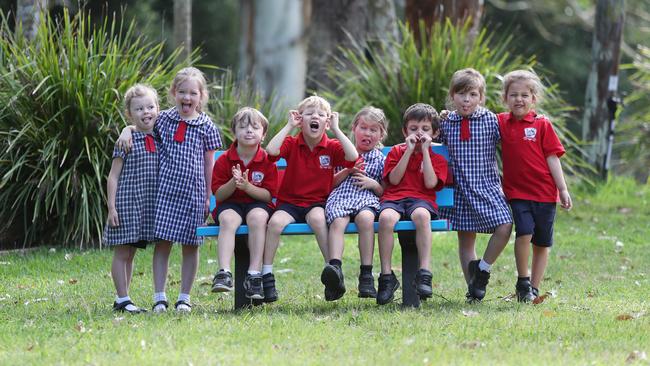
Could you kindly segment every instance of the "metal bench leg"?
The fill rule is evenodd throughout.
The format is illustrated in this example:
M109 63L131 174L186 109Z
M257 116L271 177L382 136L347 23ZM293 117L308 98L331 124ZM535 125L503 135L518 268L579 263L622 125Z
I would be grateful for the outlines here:
M403 304L404 307L420 307L420 299L416 292L414 284L415 276L417 272L419 264L418 255L415 239L415 231L398 231L398 237L401 248L402 258L402 282Z
M234 254L235 258L234 277L234 282L235 310L246 308L256 305L261 305L263 301L257 300L253 300L246 298L243 285L250 262L250 255L248 247L248 234L243 235L236 235L235 240L235 247Z

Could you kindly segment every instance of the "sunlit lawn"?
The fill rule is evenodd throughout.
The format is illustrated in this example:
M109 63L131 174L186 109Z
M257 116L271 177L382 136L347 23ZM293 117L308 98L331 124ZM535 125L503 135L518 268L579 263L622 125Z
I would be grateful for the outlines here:
M275 266L281 299L276 304L234 313L232 296L209 293L211 277L216 268L215 241L203 246L200 270L192 296L194 308L190 316L177 316L173 311L159 317L150 313L134 316L112 313L113 286L109 275L111 252L106 250L41 249L23 254L0 255L0 365L27 364L283 364L387 364L420 365L445 363L462 364L622 364L632 362L649 365L650 341L650 229L650 190L620 180L596 192L576 194L575 210L558 214L556 241L542 290L549 293L541 305L521 305L511 300L516 278L512 246L508 247L495 266L485 302L476 306L463 303L465 288L458 263L455 233L434 234L434 297L418 309L403 310L397 303L379 308L374 302L355 297L358 256L353 235L348 237L344 263L348 292L340 302L328 303L323 300L319 274L323 263L313 237L285 237ZM137 305L152 306L151 249L138 253L131 295ZM177 297L180 266L179 250L175 250L171 263L169 295L172 301ZM481 251L488 237L480 237ZM397 249L394 263L400 263Z

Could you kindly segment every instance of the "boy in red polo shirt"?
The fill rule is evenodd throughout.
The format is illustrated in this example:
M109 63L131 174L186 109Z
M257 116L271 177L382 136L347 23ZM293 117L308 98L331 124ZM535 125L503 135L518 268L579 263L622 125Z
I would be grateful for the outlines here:
M565 182L559 157L566 153L549 120L541 115L537 115L533 108L540 96L543 89L540 79L534 73L524 70L516 70L505 75L503 83L503 98L510 111L498 115L502 149L503 175L503 188L505 195L511 206L516 231L515 254L518 276L516 291L518 302L532 302L539 294L539 286L544 274L553 240L553 228L556 204L558 197L562 208L569 210L573 205ZM532 270L529 276L528 263L531 242L533 243Z
M250 254L250 263L244 285L246 298L263 299L263 292L261 271L267 221L272 211L272 198L277 194L278 176L276 164L269 159L266 152L261 148L260 143L265 137L268 127L268 121L261 112L253 108L244 107L237 112L231 121L231 129L235 136L235 140L227 151L219 157L213 169L212 188L217 204L213 213L215 220L221 226L218 238L218 256L220 268L213 278L212 292L221 292L232 291L233 285L230 263L233 256L236 230L244 222L249 226L248 243Z
M278 195L275 212L269 220L264 251L264 260L262 270L265 302L272 302L278 299L272 267L282 231L287 225L294 222L307 222L314 232L324 259L329 260L327 242L328 230L325 217L324 206L333 185L334 168L337 166L352 167L358 156L355 146L339 128L338 112L331 112L330 104L321 97L311 96L302 101L297 110L290 110L288 122L268 144L266 150L272 159L285 158L287 165ZM338 140L328 138L325 133L330 127ZM296 127L302 131L296 136L287 136Z
M432 152L430 142L439 135L439 115L433 107L427 104L418 103L409 107L405 112L403 118L403 134L406 142L394 146L387 155L384 167L383 177L386 187L381 198L378 239L381 267L377 298L377 303L383 305L392 301L399 283L391 267L392 254L394 243L394 225L402 218L411 219L416 227L416 242L419 260L419 270L416 275L415 285L417 294L422 298L432 297L432 276L430 263L432 239L430 221L438 217L438 208L436 202L436 191L442 189L447 176L447 162L444 157Z

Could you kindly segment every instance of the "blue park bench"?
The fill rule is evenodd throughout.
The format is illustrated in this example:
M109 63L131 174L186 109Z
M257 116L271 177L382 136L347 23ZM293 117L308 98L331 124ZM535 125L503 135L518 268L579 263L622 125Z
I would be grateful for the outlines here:
M402 298L404 306L419 307L420 300L413 285L416 273L419 267L418 256L415 240L415 224L411 221L398 221L393 230L397 232L402 254ZM242 225L236 230L235 243L234 289L235 295L235 309L258 305L261 300L253 300L246 298L243 283L249 264L249 254L247 241L248 237L248 229L246 225ZM307 223L293 223L286 226L281 235L309 235L314 233ZM446 187L437 193L437 203L440 208L453 207L453 188ZM219 236L219 226L212 225L197 227L197 236ZM448 231L452 229L446 219L431 220L431 231ZM434 145L431 150L449 160L448 152L446 146ZM359 233L354 223L349 223L344 233L349 234ZM283 158L276 163L280 170L286 168L286 162ZM211 210L214 209L216 203L213 195L211 201ZM381 150L385 155L389 152L390 147L385 147ZM374 222L374 231L378 233L378 222ZM224 151L216 151L215 159L221 155Z

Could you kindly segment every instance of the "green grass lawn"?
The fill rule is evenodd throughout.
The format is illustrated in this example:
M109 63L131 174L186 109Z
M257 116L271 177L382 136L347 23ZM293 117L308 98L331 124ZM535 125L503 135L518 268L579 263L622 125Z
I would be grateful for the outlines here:
M575 207L571 212L558 212L555 245L541 291L552 293L539 305L522 305L510 299L516 278L512 244L496 262L485 301L481 304L464 304L465 287L457 257L455 233L434 233L433 266L435 295L419 309L401 309L399 302L381 308L372 301L356 298L358 255L355 236L348 236L344 262L348 292L341 301L325 303L319 278L323 263L313 237L285 237L275 264L280 299L277 303L241 312L232 312L233 298L229 295L209 293L211 277L217 268L215 241L208 241L202 250L201 264L192 296L193 312L188 316L146 314L133 316L111 313L114 291L109 272L112 252L108 250L41 249L23 254L0 255L0 365L29 364L172 364L177 365L228 364L384 364L388 365L471 364L650 364L646 355L650 352L650 188L619 180L595 190L574 193ZM137 304L148 307L152 304L151 248L137 254L131 296ZM176 248L171 259L169 297L174 301L179 290L180 254ZM400 275L399 248L394 255L395 271ZM479 236L479 254L484 248L488 236Z

